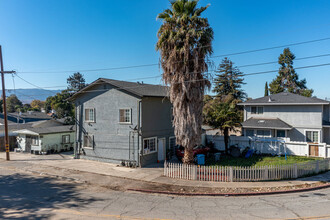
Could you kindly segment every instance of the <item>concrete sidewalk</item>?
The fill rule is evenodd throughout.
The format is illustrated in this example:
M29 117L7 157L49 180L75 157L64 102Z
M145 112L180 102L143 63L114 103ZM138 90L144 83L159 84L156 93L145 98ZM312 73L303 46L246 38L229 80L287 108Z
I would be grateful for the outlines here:
M326 173L311 177L294 180L284 181L251 182L208 182L174 179L163 176L163 168L129 168L120 166L115 164L79 159L73 159L73 155L71 153L46 155L35 155L23 153L11 153L11 164L15 164L15 162L23 162L32 165L35 167L48 167L50 172L54 169L63 169L69 172L71 171L76 173L81 172L106 176L146 182L156 184L163 184L184 187L222 188L263 188L292 187L305 184L314 184L320 182L330 182L330 171ZM5 153L0 152L0 159L4 163ZM33 169L31 165L29 169ZM79 178L79 174L75 176Z

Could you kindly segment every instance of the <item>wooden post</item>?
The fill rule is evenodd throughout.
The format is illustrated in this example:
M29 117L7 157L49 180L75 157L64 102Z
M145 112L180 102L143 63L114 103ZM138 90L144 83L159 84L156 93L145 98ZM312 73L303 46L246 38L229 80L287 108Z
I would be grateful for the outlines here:
M10 150L9 146L9 142L8 125L7 116L6 101L5 84L4 74L7 73L15 73L15 71L4 71L3 61L2 54L2 49L0 44L0 62L1 70L2 88L3 108L4 117L5 135L4 141L5 145L6 156L6 160L10 160L9 150Z

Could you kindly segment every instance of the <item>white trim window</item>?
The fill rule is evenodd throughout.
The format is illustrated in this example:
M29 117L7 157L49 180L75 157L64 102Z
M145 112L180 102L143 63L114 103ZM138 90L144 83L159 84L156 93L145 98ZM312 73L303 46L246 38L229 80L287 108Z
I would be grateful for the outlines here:
M39 140L38 136L31 136L31 144L37 146L35 145L39 145Z
M265 109L261 106L252 106L251 109L251 114L263 114L264 110Z
M85 111L85 122L95 122L95 109L93 108L86 108Z
M62 135L62 142L63 144L67 144L70 143L70 135Z
M276 130L276 137L281 138L286 138L286 131L284 130Z
M305 132L305 136L306 142L315 143L319 143L320 137L320 133L319 131L311 130L306 130Z
M252 129L246 129L245 132L247 137L254 137L254 130Z
M119 109L119 122L122 123L126 123L128 124L132 122L132 120L131 109Z
M257 130L257 137L271 137L271 131L269 130Z
M143 139L143 149L144 155L152 153L157 152L157 138L155 137L151 138L147 138Z

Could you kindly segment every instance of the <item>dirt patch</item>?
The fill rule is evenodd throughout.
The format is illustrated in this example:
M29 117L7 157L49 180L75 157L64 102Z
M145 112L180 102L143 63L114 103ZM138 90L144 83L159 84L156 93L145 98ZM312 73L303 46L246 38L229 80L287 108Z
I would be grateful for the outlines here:
M36 175L42 175L49 176L63 180L79 183L79 185L83 185L88 188L99 188L99 191L105 190L126 191L133 189L152 191L175 193L200 194L219 194L248 193L257 193L292 190L304 189L321 186L330 183L318 182L305 184L285 186L273 187L237 188L215 187L204 187L182 186L149 182L129 179L98 174L60 168L57 168L39 165L35 165L19 162L9 164L8 162L6 168L11 168L21 172L27 172Z

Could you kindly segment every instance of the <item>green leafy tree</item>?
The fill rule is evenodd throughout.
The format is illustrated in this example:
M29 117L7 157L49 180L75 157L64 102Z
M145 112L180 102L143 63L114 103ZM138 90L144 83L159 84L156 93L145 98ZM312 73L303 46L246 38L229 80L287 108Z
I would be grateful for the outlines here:
M51 112L49 111L54 110L56 111L56 116L59 118L68 118L69 121L73 121L74 115L74 105L68 101L67 100L70 96L70 92L69 94L67 90L64 90L60 93L58 93L54 96L51 96L46 99L45 106L47 112Z
M23 105L21 101L19 100L15 94L13 94L8 97L7 98L6 102L7 110L9 113L15 112L15 111L20 109Z
M72 75L67 79L68 87L68 91L71 91L76 92L80 90L86 86L85 80L82 74L78 72Z
M277 77L271 82L269 86L270 86L269 90L271 94L275 94L283 92L289 92L309 97L311 97L313 93L313 89L307 89L306 83L307 83L306 79L300 80L298 75L295 70L293 66L293 60L295 59L295 55L291 52L289 48L285 48L283 52L279 57L278 60L279 65L280 63L280 68Z
M242 112L238 110L236 104L233 102L230 103L226 102L221 102L219 98L215 98L211 100L204 106L203 114L204 122L214 128L217 128L223 131L224 136L225 150L226 154L228 154L229 146L229 131L231 130L235 130L242 125L240 123L242 120Z
M233 62L226 58L222 60L217 71L216 77L214 81L215 84L213 92L216 92L216 97L212 99L204 99L205 103L203 111L203 118L205 123L215 128L222 130L224 135L225 149L227 154L229 147L229 130L235 130L241 126L240 124L243 116L242 109L236 105L246 99L247 95L241 88L245 83L241 73L238 68L233 66Z
M37 110L37 111L41 111L42 110L40 109L45 107L45 101L37 100L33 100L30 105L30 107Z
M213 52L211 44L213 39L213 31L209 24L208 19L200 16L209 7L197 7L198 0L174 0L169 3L171 3L170 8L165 10L156 17L163 22L158 32L158 41L155 49L160 52L160 60L163 71L163 79L166 84L170 86L169 92L170 100L173 105L173 114L174 118L173 122L177 144L181 145L185 148L185 152L183 160L184 163L192 163L194 159L193 156L193 147L200 144L201 137L202 114L204 91L211 86L206 73L208 69L207 58Z
M265 86L265 91L264 96L269 96L269 91L268 84L266 81Z

